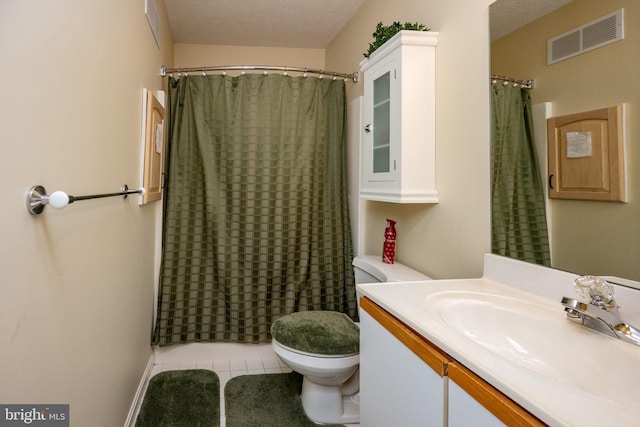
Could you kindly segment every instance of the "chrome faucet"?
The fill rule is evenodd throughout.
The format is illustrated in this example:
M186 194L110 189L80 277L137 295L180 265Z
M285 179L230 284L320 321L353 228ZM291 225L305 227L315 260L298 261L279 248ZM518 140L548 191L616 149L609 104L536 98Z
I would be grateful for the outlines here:
M575 299L563 297L561 302L569 320L589 328L640 346L640 330L634 327L621 319L614 298L614 288L604 280L595 276L581 276L574 281L576 292L590 302L585 303Z

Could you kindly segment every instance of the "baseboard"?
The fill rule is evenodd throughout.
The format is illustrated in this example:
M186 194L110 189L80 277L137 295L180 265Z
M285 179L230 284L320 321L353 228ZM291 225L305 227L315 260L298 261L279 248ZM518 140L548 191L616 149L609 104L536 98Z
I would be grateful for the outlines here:
M135 395L130 408L129 413L125 422L124 427L135 427L136 418L143 400L146 389L150 379L151 375L155 362L155 354L156 353L152 352L149 359L144 372L141 378Z

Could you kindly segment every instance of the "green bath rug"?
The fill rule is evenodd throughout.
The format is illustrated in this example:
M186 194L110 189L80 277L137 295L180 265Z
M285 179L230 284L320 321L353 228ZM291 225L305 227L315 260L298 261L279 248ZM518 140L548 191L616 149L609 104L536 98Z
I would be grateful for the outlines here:
M302 387L302 376L294 372L286 374L273 374L245 375L232 378L225 386L226 427L314 427L320 425L313 422L305 415L299 395ZM325 427L345 427L341 425L321 424Z
M151 378L135 425L137 427L220 427L220 385L218 376L211 370L178 370L162 372Z

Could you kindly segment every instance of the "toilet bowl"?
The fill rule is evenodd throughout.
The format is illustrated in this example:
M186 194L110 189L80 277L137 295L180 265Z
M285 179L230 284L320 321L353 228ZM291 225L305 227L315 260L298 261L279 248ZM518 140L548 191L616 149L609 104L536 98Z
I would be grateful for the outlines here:
M359 423L358 387L353 387L351 392L345 391L345 386L358 370L359 362L359 354L333 357L334 356L320 356L308 353L304 354L282 345L274 340L272 344L275 352L282 361L293 370L303 376L301 399L306 415L314 422L330 424Z
M350 395L358 392L357 384L350 392L343 387L359 368L359 327L345 314L332 311L303 311L284 316L274 321L271 327L272 343L274 352L286 365L303 376L301 399L306 415L316 423L350 423L359 422L359 406L349 405Z
M327 311L310 311L294 313L277 319L271 326L273 351L290 368L303 376L301 396L302 404L307 416L316 423L335 424L359 423L359 327L349 317L342 313ZM358 256L353 261L356 283L366 283L431 280L430 278L399 263L383 264L380 256Z

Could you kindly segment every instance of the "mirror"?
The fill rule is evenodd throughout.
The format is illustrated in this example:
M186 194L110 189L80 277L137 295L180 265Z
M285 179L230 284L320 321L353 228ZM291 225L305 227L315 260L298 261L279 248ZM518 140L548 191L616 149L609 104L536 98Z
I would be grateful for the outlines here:
M635 0L619 0L604 2L597 0L549 0L534 2L523 2L519 0L498 0L490 6L491 50L491 74L534 80L534 87L531 91L532 104L548 106L552 117L599 109L626 103L626 202L605 202L552 199L548 200L548 211L552 267L577 273L617 277L640 281L640 201L637 196L640 185L640 176L635 169L640 162L640 150L633 142L638 139L640 128L640 109L627 107L640 104L640 85L636 75L640 65L637 53L640 49L640 35L629 30L624 39L552 64L547 64L547 40L595 20L624 7L624 25L630 28L637 26L636 17L640 16L640 4ZM535 139L546 148L546 136L543 123L543 132L536 131ZM546 164L546 153L540 157L541 166ZM547 6L539 10L532 7L532 3Z

